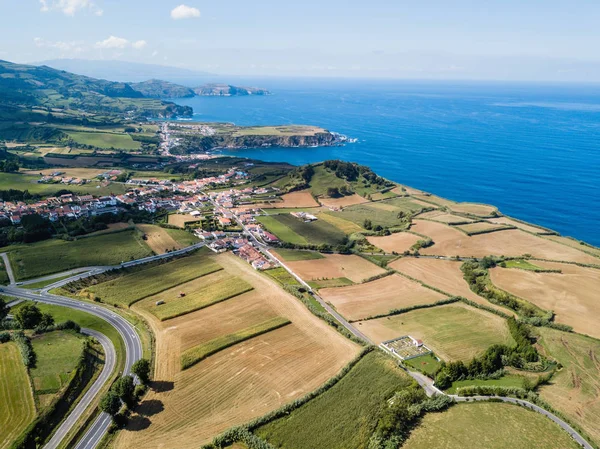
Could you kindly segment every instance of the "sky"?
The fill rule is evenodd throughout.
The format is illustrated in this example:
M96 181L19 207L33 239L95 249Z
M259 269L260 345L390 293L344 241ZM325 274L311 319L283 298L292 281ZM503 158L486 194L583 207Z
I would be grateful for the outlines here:
M600 81L600 3L596 0L452 0L305 0L298 2L275 0L229 0L225 2L189 0L97 0L0 0L0 59L23 63L62 58L121 60L166 65L223 74L256 76L373 77L427 79L538 80L543 81Z

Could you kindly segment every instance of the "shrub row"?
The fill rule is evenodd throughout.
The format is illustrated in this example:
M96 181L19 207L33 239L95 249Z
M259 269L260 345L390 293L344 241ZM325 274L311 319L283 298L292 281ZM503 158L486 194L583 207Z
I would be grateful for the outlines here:
M38 335L54 331L63 330L75 330L78 334L81 330L81 326L73 321L68 319L67 321L50 326L41 327L35 327L33 334Z
M35 367L36 359L36 355L33 349L30 339L21 331L17 331L12 334L12 339L17 345L20 351L22 358L23 362L27 369Z

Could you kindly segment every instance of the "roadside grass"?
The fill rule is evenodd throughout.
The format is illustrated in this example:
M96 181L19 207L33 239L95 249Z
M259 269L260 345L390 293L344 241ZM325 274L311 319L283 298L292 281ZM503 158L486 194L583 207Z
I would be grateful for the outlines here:
M369 439L376 427L383 410L388 406L387 401L397 392L412 385L413 381L398 367L394 361L377 351L368 354L361 360L333 387L283 418L276 420L257 429L255 433L276 447L286 449L326 448L331 449L363 448L368 446Z
M309 251L301 251L283 248L276 249L276 253L284 259L284 261L292 262L293 261L308 260L312 260L323 259L324 257L323 255L317 252Z
M139 150L141 147L141 143L132 139L130 135L126 134L119 134L107 132L87 132L69 131L68 134L75 142L84 145L90 145L98 148L107 149L116 148L114 149L133 150Z
M208 357L220 351L252 338L282 327L291 323L288 319L280 317L276 317L253 326L249 327L230 334L219 337L202 344L186 350L181 356L181 366L182 370L187 369Z
M299 281L291 275L288 271L281 267L265 270L263 273L267 275L276 281L283 286L299 286L301 285Z
M46 280L33 283L27 284L22 285L21 288L30 289L40 289L60 281L68 278L73 276L70 273L69 275L61 276L54 278Z
M365 220L370 220L374 226L379 225L383 227L392 227L400 225L401 221L397 215L401 212L410 215L423 210L423 206L414 202L409 198L395 198L374 203L367 203L346 207L342 211L334 212L325 212L334 217L349 221L360 227L364 224Z
M316 289L325 288L331 288L349 286L355 283L348 278L342 277L340 278L326 279L314 280L307 282L311 287Z
M54 239L31 244L17 245L6 248L15 276L19 280L31 279L80 267L100 265L116 265L122 262L150 256L152 252L135 231L125 231L116 233L107 234L86 238L81 238L74 241L66 241Z
M574 449L579 447L572 438L555 423L537 412L512 404L484 402L458 404L441 413L427 413L420 424L411 434L407 441L402 445L402 449L426 449L433 448L456 449L494 449L517 448Z
M78 364L79 358L83 351L83 336L71 331L55 331L32 338L32 345L37 357L36 366L30 370L36 401L39 407L43 408L49 404L59 390L67 384L72 373Z
M181 258L168 263L162 264L119 277L115 279L92 286L82 290L79 295L86 295L92 299L100 299L104 302L110 304L115 303L128 306L144 298L205 275L218 271L223 269L213 259L208 257L203 253L197 253L190 256Z
M163 292L159 295L148 299L144 305L146 309L160 320L163 321L193 312L229 299L252 290L253 288L250 284L237 277L224 272L220 272L199 279L197 283L193 281L187 284L179 285L173 289ZM186 291L186 286L193 283L196 284L191 291ZM161 305L151 304L153 302L157 303L158 299L165 302ZM179 297L178 291L185 292L185 296Z
M279 215L264 217L259 217L259 220L280 239L291 243L304 244L312 244L317 245L324 244L335 245L339 244L344 240L346 236L341 230L327 222L322 220L307 223L288 214L284 215ZM264 218L269 219L269 223L262 222ZM271 225L275 229L270 229ZM282 235L277 234L281 231Z
M403 361L404 364L418 371L422 372L427 375L432 376L437 370L441 366L441 362L437 360L433 354L428 354L426 355Z
M503 262L506 266L506 268L518 268L526 270L534 271L538 271L543 270L541 267L537 266L526 260L518 260L514 259L512 260L508 260Z
M7 342L0 345L0 448L8 448L34 419L36 414L33 397L27 372L22 360L20 351L15 343Z
M272 216L263 216L257 217L257 221L264 225L267 230L277 236L280 240L294 244L301 245L305 245L309 242L302 236L293 231L293 230L278 219L281 215L274 215Z

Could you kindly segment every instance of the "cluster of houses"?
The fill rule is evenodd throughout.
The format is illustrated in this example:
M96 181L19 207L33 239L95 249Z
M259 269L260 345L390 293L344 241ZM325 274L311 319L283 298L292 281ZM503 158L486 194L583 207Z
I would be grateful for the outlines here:
M72 177L63 177L61 172L56 172L49 175L44 175L36 182L46 184L54 184L77 185L83 185L89 182L89 180L80 178Z

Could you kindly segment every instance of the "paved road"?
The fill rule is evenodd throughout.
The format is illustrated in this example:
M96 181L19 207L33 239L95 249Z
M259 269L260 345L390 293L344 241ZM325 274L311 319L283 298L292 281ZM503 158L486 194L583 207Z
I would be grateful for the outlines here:
M15 279L13 271L7 253L1 253L0 256L2 257L6 271L8 275L10 284L14 284L15 283Z
M111 341L103 334L93 330L82 328L82 333L93 337L100 342L104 350L105 356L105 364L98 378L88 390L69 415L58 428L49 442L44 447L44 449L53 449L57 448L65 437L77 422L79 418L90 405L103 386L110 378L116 365L116 354L114 346Z

